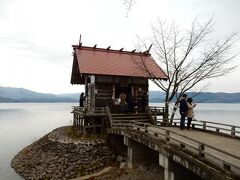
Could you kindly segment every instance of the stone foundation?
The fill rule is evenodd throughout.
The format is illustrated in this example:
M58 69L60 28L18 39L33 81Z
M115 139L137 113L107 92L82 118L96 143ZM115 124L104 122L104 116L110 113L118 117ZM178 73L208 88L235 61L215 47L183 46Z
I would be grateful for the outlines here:
M106 167L114 164L116 158L114 152L109 148L104 139L97 138L91 139L74 139L68 136L67 131L67 127L62 127L56 129L47 135L20 151L13 159L11 163L11 167L15 169L15 171L26 179L69 179L89 174L100 171Z

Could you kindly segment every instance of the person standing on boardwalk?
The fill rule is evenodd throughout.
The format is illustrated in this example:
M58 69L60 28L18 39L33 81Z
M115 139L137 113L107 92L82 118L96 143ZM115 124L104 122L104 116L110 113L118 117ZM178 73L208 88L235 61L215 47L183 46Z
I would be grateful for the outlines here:
M187 121L188 119L187 125L187 129L190 130L191 130L190 126L193 118L194 116L193 108L197 105L192 103L193 101L193 99L192 98L188 98L186 104L187 102L187 109L188 107L187 114Z
M184 130L185 126L185 119L187 114L187 110L188 110L186 101L187 97L187 94L183 94L181 99L179 103L180 103L180 108L179 106L180 110L180 116L181 114L180 124L180 129L183 130Z
M80 96L79 104L81 108L82 106L83 108L84 101L85 99L83 91Z

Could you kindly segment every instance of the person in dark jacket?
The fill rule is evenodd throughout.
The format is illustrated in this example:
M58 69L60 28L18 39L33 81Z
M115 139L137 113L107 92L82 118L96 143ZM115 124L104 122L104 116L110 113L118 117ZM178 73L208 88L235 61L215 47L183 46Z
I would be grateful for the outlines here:
M179 103L180 103L179 108L181 117L180 122L180 129L183 130L184 130L185 126L185 120L187 113L188 108L187 105L186 101L187 97L187 94L183 94L181 99Z
M81 108L82 106L83 108L84 101L85 99L83 91L80 96L79 104Z

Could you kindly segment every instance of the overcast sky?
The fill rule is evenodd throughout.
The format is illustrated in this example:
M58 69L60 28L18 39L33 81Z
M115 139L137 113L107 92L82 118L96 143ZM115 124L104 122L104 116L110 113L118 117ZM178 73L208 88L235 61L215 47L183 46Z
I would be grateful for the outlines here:
M135 49L134 45L137 40L136 35L143 37L148 37L151 33L151 25L157 18L169 22L174 21L183 27L190 25L193 19L197 16L200 21L204 22L212 16L215 17L216 23L214 32L217 37L222 38L232 32L240 32L240 0L234 0L135 0L135 3L128 15L122 0L20 0L0 0L0 86L17 87L27 88L34 91L48 93L57 93L80 92L83 90L83 86L76 85L72 86L70 82L72 62L72 44L77 44L79 39L79 35L82 34L82 41L83 45L90 46L96 44L100 47L107 48L110 44L112 49L119 49L123 47L127 50L131 50ZM216 92L240 92L240 85L239 81L240 67L236 71L226 76L210 81L207 91ZM159 90L152 83L149 90ZM235 50L240 52L239 45ZM239 56L235 63L239 63Z

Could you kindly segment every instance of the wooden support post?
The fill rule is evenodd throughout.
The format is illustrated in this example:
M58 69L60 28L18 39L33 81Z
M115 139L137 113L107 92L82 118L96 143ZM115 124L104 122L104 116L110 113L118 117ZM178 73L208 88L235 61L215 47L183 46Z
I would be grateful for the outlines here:
M80 115L77 115L77 120L78 124L77 127L77 131L80 131Z
M79 122L78 117L77 113L76 115L75 113L76 119L76 129L75 127L76 131L78 131Z
M87 123L87 119L85 118L83 118L82 131L82 132L85 136L87 134L86 131L86 127L88 124Z
M74 111L73 114L73 127L76 128L76 116Z
M82 135L83 131L83 118L80 118L79 123L80 125L79 130Z
M164 180L173 180L175 179L174 172L170 170L170 161L169 159L166 155L159 153L159 165L163 167L164 169Z
M104 134L104 117L102 117L101 120L101 134Z
M85 106L87 109L88 106L88 102L89 104L88 99L88 75L85 75Z

